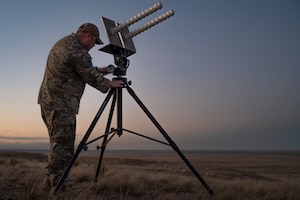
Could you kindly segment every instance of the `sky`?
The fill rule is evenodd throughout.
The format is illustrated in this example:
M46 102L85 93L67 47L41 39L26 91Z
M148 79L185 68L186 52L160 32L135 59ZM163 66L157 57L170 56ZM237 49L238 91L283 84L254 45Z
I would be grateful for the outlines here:
M132 31L172 8L175 12L174 16L133 38L136 53L128 57L130 64L125 77L132 82L131 88L181 150L300 150L300 2L296 0L225 0L173 1L161 0L163 8L128 28ZM114 62L113 55L97 50L109 43L105 30L101 21L102 16L121 23L158 2L150 0L131 0L127 1L115 0L57 1L12 0L1 2L0 10L0 63L0 90L1 94L0 113L0 149L47 149L49 145L48 133L40 115L40 107L36 102L49 51L57 40L76 31L82 23L91 22L98 26L104 45L95 47L90 51L94 66L105 66ZM164 141L162 134L158 131L125 89L123 95L123 128ZM101 105L106 95L87 85L77 118L76 144L81 140ZM170 147L124 132L123 135L114 137L108 145L106 149L169 149ZM110 105L106 107L89 139L103 135ZM99 140L89 146L91 150L103 141ZM115 117L112 126L116 127ZM114 78L109 74L108 79Z

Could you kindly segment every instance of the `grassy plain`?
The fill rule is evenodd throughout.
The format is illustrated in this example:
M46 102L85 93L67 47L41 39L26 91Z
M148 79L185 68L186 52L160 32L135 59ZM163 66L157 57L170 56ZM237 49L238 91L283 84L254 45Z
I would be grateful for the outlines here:
M104 156L98 181L94 182L98 158L97 154L83 152L76 161L64 185L67 190L58 192L57 199L74 200L78 199L99 200L150 200L185 200L206 200L210 199L221 200L245 200L249 199L276 200L293 200L299 198L300 194L300 152L213 152L197 151L183 152L214 192L215 196L210 196L204 187L175 152L165 151L107 151ZM11 152L1 151L0 156L0 200L40 200L48 199L48 195L41 188L44 177L44 170L47 160L46 153L18 152Z

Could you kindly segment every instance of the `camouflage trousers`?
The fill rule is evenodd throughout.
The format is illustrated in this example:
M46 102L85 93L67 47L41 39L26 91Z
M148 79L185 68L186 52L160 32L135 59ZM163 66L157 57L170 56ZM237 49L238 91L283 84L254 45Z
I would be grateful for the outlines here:
M72 114L48 109L42 106L41 109L41 114L44 122L48 130L49 137L50 141L50 147L48 155L48 164L45 172L48 179L51 187L57 186L56 185L64 171L70 160L73 157L74 153L75 132L76 128L76 114Z

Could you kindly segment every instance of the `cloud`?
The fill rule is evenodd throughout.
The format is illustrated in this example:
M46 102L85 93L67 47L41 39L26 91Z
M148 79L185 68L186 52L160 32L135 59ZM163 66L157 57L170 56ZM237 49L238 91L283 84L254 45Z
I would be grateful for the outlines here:
M40 140L45 140L49 138L45 137L16 137L6 136L0 135L0 139L3 140L21 140L25 141Z

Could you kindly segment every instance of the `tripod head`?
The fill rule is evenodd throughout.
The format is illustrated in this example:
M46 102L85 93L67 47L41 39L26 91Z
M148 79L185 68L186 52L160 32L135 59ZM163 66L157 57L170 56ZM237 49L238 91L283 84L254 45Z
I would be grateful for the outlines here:
M117 67L114 69L113 74L114 75L118 77L118 78L122 78L121 77L126 75L127 68L128 68L130 63L128 59L126 59L128 58L119 54L114 54L114 61Z

